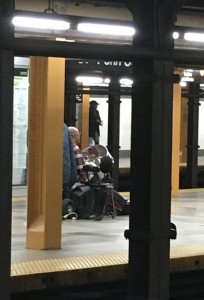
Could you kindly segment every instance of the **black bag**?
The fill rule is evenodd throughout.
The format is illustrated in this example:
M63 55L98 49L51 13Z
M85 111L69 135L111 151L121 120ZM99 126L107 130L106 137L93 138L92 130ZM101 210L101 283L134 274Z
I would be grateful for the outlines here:
M113 194L114 204L117 211L117 214L120 215L129 215L129 201L123 198L117 191L113 190Z
M90 186L84 185L80 184L82 185L79 185L70 192L70 197L74 202L76 208L75 212L77 213L79 219L90 219L92 214L94 214L94 212L95 206L93 193Z

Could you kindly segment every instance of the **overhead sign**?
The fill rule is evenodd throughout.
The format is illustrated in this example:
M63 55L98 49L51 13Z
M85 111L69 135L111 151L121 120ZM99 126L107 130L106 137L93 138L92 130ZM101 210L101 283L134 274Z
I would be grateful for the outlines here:
M108 71L127 72L131 72L132 70L132 62L126 61L112 61L96 60L92 60L74 59L68 59L67 62L67 68L74 69L83 70L87 70L87 71L91 70L100 71Z
M198 70L188 69L184 69L182 79L182 81L188 82L203 83L204 83L204 70Z

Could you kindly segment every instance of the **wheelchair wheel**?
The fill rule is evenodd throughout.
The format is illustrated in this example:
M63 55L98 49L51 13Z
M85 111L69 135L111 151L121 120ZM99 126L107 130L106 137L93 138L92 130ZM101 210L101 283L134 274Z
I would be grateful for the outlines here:
M74 201L70 199L66 198L64 200L63 198L62 205L62 216L64 216L68 214L72 213L76 211L76 207Z

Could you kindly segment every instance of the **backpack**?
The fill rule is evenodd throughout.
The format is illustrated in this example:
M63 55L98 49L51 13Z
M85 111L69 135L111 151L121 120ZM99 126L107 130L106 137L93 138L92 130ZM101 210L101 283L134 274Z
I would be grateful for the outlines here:
M92 214L94 214L95 206L94 196L90 186L84 185L85 184L80 184L72 190L71 189L69 197L71 198L75 205L75 211L77 214L79 219L90 219Z

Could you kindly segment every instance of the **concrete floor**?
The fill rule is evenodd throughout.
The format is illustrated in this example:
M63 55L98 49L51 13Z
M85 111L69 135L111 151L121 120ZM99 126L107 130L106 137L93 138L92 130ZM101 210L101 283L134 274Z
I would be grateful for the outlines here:
M124 230L128 228L129 216L119 216L114 219L110 217L106 217L100 222L89 220L68 220L62 221L62 249L58 250L31 250L25 248L26 228L26 188L22 187L13 187L13 206L12 229L12 256L11 254L12 263L26 261L45 259L80 256L96 254L115 253L128 251L128 242L123 236ZM179 196L172 199L172 213L171 220L176 224L178 232L177 240L171 240L171 246L181 245L185 245L204 242L204 189L197 189L195 190L186 190L180 191Z

